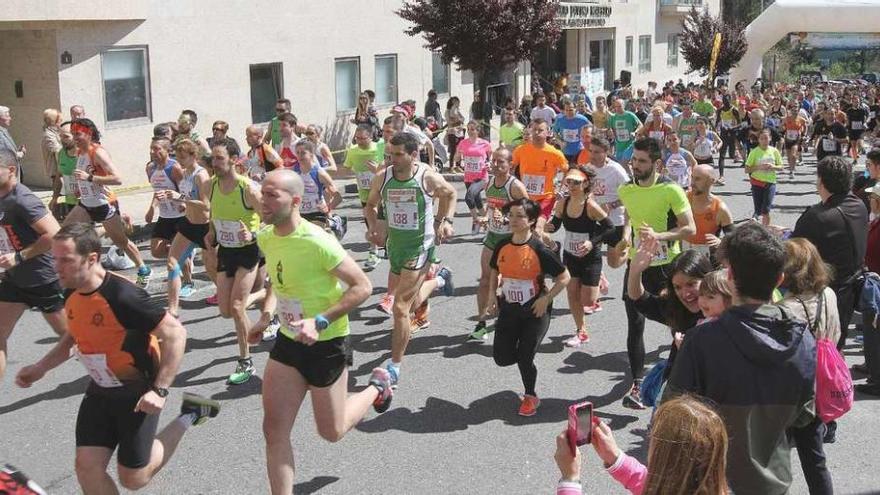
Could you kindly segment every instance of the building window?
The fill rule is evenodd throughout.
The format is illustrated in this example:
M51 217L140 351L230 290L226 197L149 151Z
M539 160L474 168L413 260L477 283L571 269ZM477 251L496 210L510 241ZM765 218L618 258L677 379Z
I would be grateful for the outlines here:
M678 67L679 42L679 34L671 34L668 36L667 51L667 65L670 67Z
M633 63L633 36L629 36L625 38L625 67L631 67Z
M335 59L336 112L343 112L352 111L356 109L358 96L360 92L360 75L359 58Z
M110 48L101 54L102 72L106 122L112 122L151 118L150 86L148 66L148 47L140 47L130 48Z
M269 122L276 114L274 110L277 100L281 98L284 93L283 86L283 76L282 63L274 63L250 65L250 82L251 102L252 122Z
M432 55L432 88L439 94L449 94L450 90L450 66L443 63L439 53L434 52Z
M589 69L593 70L601 67L600 63L601 57L601 41L590 41L589 48Z
M375 104L379 105L386 104L391 104L397 101L397 55L379 55L375 57L375 94L376 92Z
M642 73L651 71L651 35L639 36L639 72Z

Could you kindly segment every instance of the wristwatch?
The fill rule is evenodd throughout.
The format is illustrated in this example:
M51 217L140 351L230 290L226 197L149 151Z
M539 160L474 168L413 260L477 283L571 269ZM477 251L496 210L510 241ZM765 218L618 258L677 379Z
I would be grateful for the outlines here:
M320 332L324 330L329 327L330 321L324 316L319 314L314 317L315 325L316 329Z
M158 387L154 385L150 389L155 392L158 396L162 398L166 398L169 394L169 389L167 388Z

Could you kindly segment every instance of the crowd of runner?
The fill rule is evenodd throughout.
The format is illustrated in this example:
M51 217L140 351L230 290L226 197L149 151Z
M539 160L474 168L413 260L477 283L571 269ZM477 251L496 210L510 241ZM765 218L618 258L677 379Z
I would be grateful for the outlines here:
M153 224L149 254L167 264L167 305L150 298L145 289L156 280L129 236L131 219L123 215L111 187L124 182L95 125L77 105L68 120L58 110L45 111L45 157L55 185L48 209L18 178L24 149L0 149L0 370L5 373L8 338L25 309L37 308L61 340L42 359L17 371L16 384L26 388L74 355L92 378L76 419L76 474L84 493L116 493L106 465L117 450L118 480L127 489L141 489L168 462L187 429L219 414L220 402L186 392L179 417L158 433L158 419L184 354L186 331L179 321L180 299L194 296L193 261L199 255L216 293L205 300L234 326L238 347L228 385L241 385L258 373L249 349L261 341L274 341L266 368L261 370L267 471L272 493L291 493L295 476L290 434L306 392L311 394L317 431L326 441L337 442L369 412L386 412L399 385L405 388L403 363L412 334L429 327L431 294L454 295L452 271L441 263L443 243L453 237L458 192L442 172L461 175L473 235L480 236L477 324L466 340L478 346L491 339L497 366L517 365L524 390L515 411L522 416L541 414L535 355L549 328L555 298L565 291L572 325L567 347L589 345L589 316L604 309L598 299L610 290L605 271L623 268L629 375L623 406L636 410L656 406L648 468L619 452L606 424L593 426L594 446L612 474L633 492L666 493L665 486L682 493L785 493L791 482L788 438L796 446L811 493L833 493L822 444L835 441L836 417L824 416L816 389L817 350L825 340L842 349L856 304L861 297L867 381L856 389L880 396L880 340L876 335L874 287L863 289L866 270L880 272L880 230L869 212L880 215L880 151L867 151L879 129L876 86L834 84L707 88L670 82L660 90L618 87L606 95L539 93L499 107L498 142L490 141L492 108L477 97L467 120L452 97L444 112L432 91L420 117L413 101L402 102L380 121L367 91L360 96L351 146L340 163L321 138L322 128L299 121L288 99L279 100L269 129L249 125L243 146L230 137L228 123L216 121L207 140L197 132L198 114L185 109L176 122L156 125L144 173L155 193L145 221ZM362 391L348 394L350 314L373 293L366 273L388 262L387 290L377 308L392 318L390 359L373 371ZM806 153L815 153L819 204L807 210L792 229L772 224L775 191L792 178ZM345 195L336 178L344 167L353 174L370 247L360 263L341 245L348 221L337 213ZM750 179L754 221L739 222L712 188L724 186L725 161L741 162ZM645 318L670 327L671 352L645 376ZM102 267L102 236L137 267L135 283ZM578 455L561 448L559 494L577 492ZM681 465L664 462L662 442L702 443ZM864 155L868 166L853 182L853 167ZM247 315L249 306L260 310L256 322ZM696 426L713 432L700 441ZM709 408L688 394L712 400ZM8 128L9 109L0 107Z

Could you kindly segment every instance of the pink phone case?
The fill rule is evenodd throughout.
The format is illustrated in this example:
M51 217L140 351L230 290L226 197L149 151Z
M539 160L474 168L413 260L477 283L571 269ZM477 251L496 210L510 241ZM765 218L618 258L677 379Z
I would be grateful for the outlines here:
M592 403L588 401L574 404L568 407L568 427L567 434L572 453L572 455L576 455L577 448L578 428L578 418L577 413L578 409L588 406L592 408Z

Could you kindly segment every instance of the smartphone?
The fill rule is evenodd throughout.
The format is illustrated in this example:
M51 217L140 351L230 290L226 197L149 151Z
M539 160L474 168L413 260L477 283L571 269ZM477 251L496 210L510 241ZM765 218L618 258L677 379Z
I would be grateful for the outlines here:
M568 435L573 455L575 454L577 447L591 443L591 434L593 422L593 405L590 401L574 404L569 407L569 412Z

